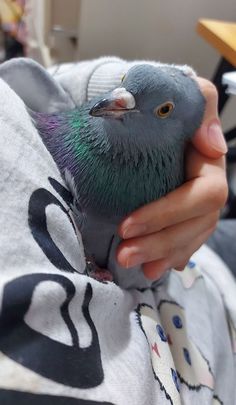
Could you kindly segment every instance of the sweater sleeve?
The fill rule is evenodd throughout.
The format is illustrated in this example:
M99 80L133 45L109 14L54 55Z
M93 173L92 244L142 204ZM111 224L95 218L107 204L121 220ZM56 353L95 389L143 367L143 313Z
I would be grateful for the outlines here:
M55 80L60 83L65 92L71 97L75 105L79 106L85 102L101 95L120 85L122 78L132 66L139 64L150 64L156 66L165 66L165 64L156 61L146 60L138 60L128 61L115 57L102 57L97 59L75 63L65 64L59 65L49 69L49 72L53 75ZM186 65L180 66L174 65L184 71L188 75L196 75L192 68Z
M55 80L59 83L66 93L68 93L73 100L74 104L78 106L91 99L102 94L119 85L123 76L127 71L130 65L131 64L117 57L102 57L97 59L70 64L64 64L52 67L48 70L53 76Z

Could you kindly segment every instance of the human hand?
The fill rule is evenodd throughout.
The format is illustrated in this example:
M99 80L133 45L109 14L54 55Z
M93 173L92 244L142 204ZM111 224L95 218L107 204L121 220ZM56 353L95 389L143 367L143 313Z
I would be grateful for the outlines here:
M186 153L186 173L187 181L177 189L158 200L140 208L124 219L119 228L119 234L124 239L117 250L117 261L124 267L128 268L142 263L145 276L151 279L159 279L165 271L172 267L178 270L183 269L192 255L208 238L215 228L219 215L220 209L224 206L228 191L225 170L225 162L224 155L228 150L222 132L217 111L217 92L213 84L203 78L197 78L200 88L206 100L206 108L202 125L197 131Z

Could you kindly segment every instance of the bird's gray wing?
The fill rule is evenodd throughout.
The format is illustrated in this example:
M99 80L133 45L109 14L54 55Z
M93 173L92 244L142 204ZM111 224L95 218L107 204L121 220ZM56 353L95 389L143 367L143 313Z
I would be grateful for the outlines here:
M100 218L90 213L86 213L82 211L77 210L75 214L75 220L77 224L79 230L81 234L85 250L85 254L87 258L93 260L96 264L98 266L102 268L107 268L110 254L111 247L116 233L117 225L108 221L104 221L104 218Z
M74 198L72 209L74 219L82 237L85 251L85 255L87 259L92 259L98 267L106 268L108 264L108 260L112 243L117 230L118 220L117 221L102 217L97 214L87 210L81 205L80 201L79 190L75 183L74 179L69 170L65 170L65 181L67 186Z

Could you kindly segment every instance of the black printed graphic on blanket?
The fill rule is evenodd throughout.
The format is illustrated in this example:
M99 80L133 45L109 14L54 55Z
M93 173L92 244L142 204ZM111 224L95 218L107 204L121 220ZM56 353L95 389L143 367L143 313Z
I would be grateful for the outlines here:
M59 272L58 274L28 274L14 279L6 284L3 292L0 319L0 351L17 363L45 378L70 387L88 389L100 385L104 378L98 333L91 317L89 308L93 295L92 285L88 282L85 289L81 309L83 316L91 335L90 344L86 347L80 347L79 337L74 322L70 317L69 306L76 292L73 282ZM52 194L47 190L42 188L33 192L29 201L29 227L35 240L52 264L60 271L72 273L76 271L70 264L53 240L47 228L46 208L52 204L57 206L71 219L65 206ZM48 336L40 328L40 321L37 325L37 318L40 313L40 307L35 313L34 327L27 322L27 314L36 300L40 303L42 296L38 297L43 290L44 283L51 283L54 291L59 291L58 295L64 297L57 308L53 308L54 314L60 320L66 336L69 336L70 344L66 344L55 337ZM111 403L47 395L33 394L0 388L0 403L6 405L16 403L20 405L54 404L83 405L97 405L102 404L112 405ZM48 179L54 188L69 207L72 201L71 194L59 183L53 179Z
M0 318L0 350L5 354L17 362L43 376L63 384L79 388L91 388L100 384L104 379L101 361L100 349L97 332L89 312L89 305L92 298L92 287L88 282L82 306L82 312L92 334L92 341L90 346L85 348L80 348L78 335L69 313L69 305L75 294L75 288L72 282L67 278L63 276L54 274L30 274L18 278L5 285L2 303L2 310ZM39 284L47 281L59 284L63 288L66 298L58 310L63 318L65 325L68 329L71 335L72 344L69 346L51 339L35 330L26 323L24 319L32 301L33 294Z
M54 266L63 271L72 272L76 271L68 261L55 243L47 228L47 221L46 210L48 206L52 204L60 208L68 218L76 234L76 230L72 218L69 214L69 208L73 202L73 198L69 191L54 179L49 177L49 181L54 188L62 198L66 205L66 207L51 193L47 189L42 188L35 190L32 194L29 201L29 226L34 238L44 253Z
M16 391L8 390L4 390L0 389L0 403L4 405L11 405L15 404L20 405L113 405L112 403L87 400L67 397L62 396L42 395Z

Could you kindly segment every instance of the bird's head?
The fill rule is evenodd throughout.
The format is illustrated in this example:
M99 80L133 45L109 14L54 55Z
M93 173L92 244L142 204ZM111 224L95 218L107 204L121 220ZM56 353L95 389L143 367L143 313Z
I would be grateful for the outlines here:
M142 147L148 143L149 147L157 147L166 146L180 140L186 140L192 136L201 123L204 111L205 101L196 81L191 73L174 66L168 65L155 66L148 64L143 64L132 67L123 78L120 86L109 93L103 98L94 104L90 111L90 115L95 119L99 118L105 121L105 126L109 128L114 137L120 136L124 137L128 137L129 145L133 143Z

